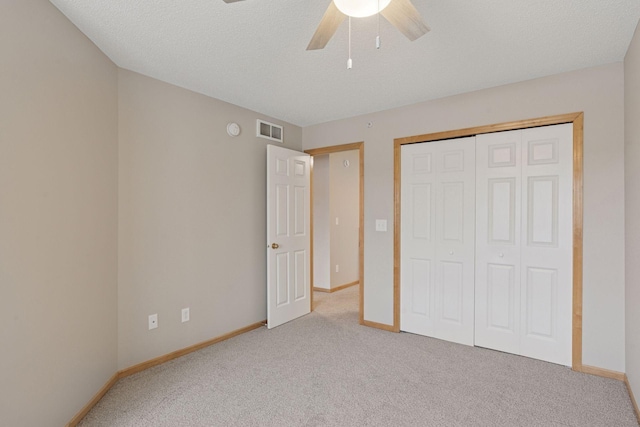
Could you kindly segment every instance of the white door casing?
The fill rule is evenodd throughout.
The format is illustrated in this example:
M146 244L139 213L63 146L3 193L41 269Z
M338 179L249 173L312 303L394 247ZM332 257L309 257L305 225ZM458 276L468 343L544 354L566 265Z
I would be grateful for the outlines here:
M401 288L401 330L469 345L473 345L474 317L474 274L475 146L473 137L449 141L442 141L402 146L402 186Z
M309 313L310 308L310 155L268 144L267 149L267 325L270 329Z

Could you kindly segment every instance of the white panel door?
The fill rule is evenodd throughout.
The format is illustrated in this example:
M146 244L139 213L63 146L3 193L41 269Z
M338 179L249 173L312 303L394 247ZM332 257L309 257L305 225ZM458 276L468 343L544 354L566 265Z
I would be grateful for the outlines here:
M572 254L573 238L572 184L573 166L573 130L572 123L524 130L522 140L522 208L521 323L521 355L569 366L571 365L571 350L573 270Z
M473 346L474 310L474 258L475 154L474 137L455 140L415 144L402 147L401 267L401 330Z
M310 157L303 153L271 145L267 145L267 301L267 327L273 328L310 312L310 272L309 268L310 244Z
M477 136L476 271L476 322L475 341L476 345L565 365L571 365L572 286L572 195L573 149L572 124L567 124Z
M520 353L520 263L521 255L520 246L521 210L521 142L522 132L518 130L491 134L485 134L476 136L476 256L475 345L516 354Z
M435 271L437 263L435 238L436 194L437 181L436 174L436 155L438 151L438 143L403 145L401 151L402 174L401 181L401 330L428 336L436 335L435 316Z

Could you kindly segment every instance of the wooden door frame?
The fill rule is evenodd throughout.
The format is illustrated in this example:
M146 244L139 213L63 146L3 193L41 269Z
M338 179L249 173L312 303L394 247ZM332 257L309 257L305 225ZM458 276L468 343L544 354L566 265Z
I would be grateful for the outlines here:
M573 124L573 248L572 339L572 370L589 373L593 368L582 365L582 336L583 284L583 155L584 133L584 112L573 113L497 124L407 137L394 139L394 290L393 294L394 302L393 310L394 312L393 331L400 332L400 280L401 200L401 145L458 138L490 133L569 123Z
M364 142L357 142L348 144L331 146L313 149L303 151L311 157L341 152L359 150L359 252L359 323L364 325L364 226ZM310 247L310 281L311 311L313 311L313 264L313 245L314 241L313 212L313 162L311 162L311 182L310 186L311 190L310 217L310 238L311 242Z

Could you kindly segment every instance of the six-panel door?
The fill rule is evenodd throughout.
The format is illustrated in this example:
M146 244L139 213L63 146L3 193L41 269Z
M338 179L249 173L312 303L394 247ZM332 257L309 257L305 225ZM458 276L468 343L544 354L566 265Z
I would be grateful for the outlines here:
M469 345L473 345L474 210L475 206L474 172L475 158L473 138L464 138L457 141L416 144L402 147L402 235L401 330Z
M568 124L476 136L477 161L476 170L477 193L476 216L476 295L475 313L476 318L475 345L481 346L569 366L571 361L572 265L572 178L573 164L572 125Z
M478 135L476 139L476 193L476 258L475 345L516 354L520 354L520 311L521 207L521 144L522 132L518 130L494 134Z
M310 312L310 208L310 157L303 153L271 145L267 145L267 310L268 328L273 328Z
M568 124L481 135L469 138L402 146L401 207L401 330L467 344L490 348L566 365L571 365L572 267L572 189L573 149L572 126Z
M521 355L571 366L571 334L573 275L573 206L572 202L573 186L573 129L571 123L523 130L522 147L522 202L522 252L521 291L523 296L521 306Z

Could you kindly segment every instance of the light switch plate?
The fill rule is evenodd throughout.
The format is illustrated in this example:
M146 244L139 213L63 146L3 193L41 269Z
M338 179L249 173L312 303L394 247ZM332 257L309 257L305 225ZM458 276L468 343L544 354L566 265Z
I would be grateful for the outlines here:
M375 228L376 226L376 231L385 232L387 231L387 220L383 219L376 219L376 221Z

